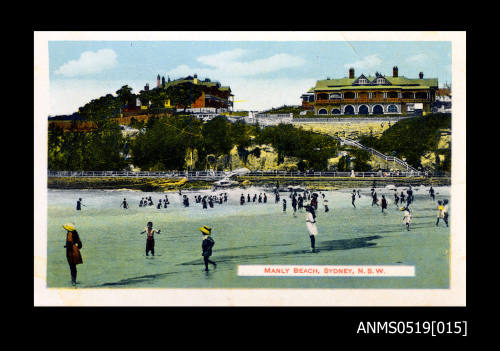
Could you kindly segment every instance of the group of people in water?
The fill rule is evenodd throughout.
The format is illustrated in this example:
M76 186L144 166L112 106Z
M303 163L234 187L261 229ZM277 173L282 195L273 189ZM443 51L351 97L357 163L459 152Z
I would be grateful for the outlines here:
M324 192L302 191L290 191L288 195L293 209L293 216L296 217L296 212L305 209L306 215L306 227L309 234L311 250L314 254L320 251L316 247L316 238L318 231L316 218L320 200L322 201L324 212L329 212L328 201ZM62 227L67 230L66 246L66 254L71 274L72 284L75 285L77 273L76 265L83 263L80 251L82 243L74 225L66 222ZM404 213L403 222L409 232L412 218L412 212L409 206L415 201L411 186L405 191L401 191L399 195L397 189L394 189L394 205ZM205 271L209 271L209 263L216 269L216 263L210 260L215 242L211 236L212 228L205 226L198 229L203 233L202 246L202 255L204 259ZM203 196L199 194L194 196L194 203L202 205L203 209L213 208L215 203L221 205L228 202L228 193L222 193ZM153 228L153 224L150 220L140 234L146 233L146 256L155 255L155 247L154 234L160 234L162 230ZM448 199L438 201L436 226L438 226L441 218L448 228L448 218L449 214ZM240 194L240 205L247 203L267 203L267 194L263 192L258 194ZM387 201L385 194L381 196L380 205L377 193L374 186L371 190L372 206L380 206L384 214L387 209ZM139 207L155 206L152 197L142 197L139 203ZM166 208L170 203L167 193L163 198L159 198L156 209ZM355 200L361 198L360 190L353 189L351 196L352 207L356 208ZM179 194L182 198L181 202L184 207L190 207L189 198L179 190ZM280 203L280 192L274 189L275 204ZM125 209L130 208L125 197L119 206ZM77 201L76 210L81 211L83 205L81 197ZM429 192L431 199L435 201L435 192L431 185ZM287 198L282 198L283 213L287 208Z

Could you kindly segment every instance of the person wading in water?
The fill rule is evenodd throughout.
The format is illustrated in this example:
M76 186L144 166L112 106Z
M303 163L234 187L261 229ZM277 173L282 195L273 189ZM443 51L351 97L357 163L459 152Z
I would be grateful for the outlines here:
M82 243L76 230L74 225L71 223L67 223L62 226L67 231L66 242L64 248L66 248L66 255L68 263L70 268L72 285L74 286L76 285L77 271L76 265L84 263L83 262L80 250L82 247Z
M124 198L120 206L121 207L125 208L123 209L128 209L128 204L126 200L126 198Z
M382 213L384 213L384 209L387 209L387 201L385 197L385 195L382 195L381 203Z
M199 228L203 235L202 246L202 255L204 258L205 271L209 271L208 265L209 263L213 265L215 270L216 268L216 263L210 260L209 258L212 254L212 249L215 243L215 242L211 236L210 237L211 232L211 228L207 226L204 226Z
M153 224L152 222L148 222L146 228L139 234L147 233L146 248L146 255L147 257L150 251L151 251L152 256L154 256L154 250L155 246L154 235L156 233L160 234L161 230L157 230L153 229Z
M85 206L86 207L83 203L82 205L82 200L80 197L77 202L76 210L80 211L81 210L81 206Z

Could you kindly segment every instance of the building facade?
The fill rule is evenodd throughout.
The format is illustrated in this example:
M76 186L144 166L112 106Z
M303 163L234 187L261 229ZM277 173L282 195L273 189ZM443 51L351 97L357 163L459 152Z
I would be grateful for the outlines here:
M219 111L228 111L232 110L234 99L234 97L229 86L223 86L218 82L213 82L209 79L199 80L196 74L194 76L190 76L176 80L169 81L162 86L167 89L170 86L180 84L193 84L202 87L202 93L200 97L191 103L190 109L215 109ZM181 108L181 106L177 106L177 108Z
M435 101L438 82L437 78L424 78L423 72L419 72L419 78L413 79L398 75L398 68L394 66L392 76L385 76L377 72L374 76L366 76L362 74L356 78L354 68L349 68L349 78L318 80L314 88L302 95L302 107L313 106L314 115L404 115L413 111L416 104L422 107L423 114L431 112L431 104ZM312 92L314 101L310 101Z

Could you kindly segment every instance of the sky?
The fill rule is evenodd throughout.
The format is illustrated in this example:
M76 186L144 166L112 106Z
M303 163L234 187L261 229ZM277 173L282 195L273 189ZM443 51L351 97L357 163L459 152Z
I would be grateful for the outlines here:
M400 77L417 78L419 72L424 72L424 78L437 78L441 87L445 83L451 84L451 42L439 41L300 41L96 41L49 41L49 52L50 115L70 114L91 100L110 93L114 94L122 86L128 84L137 94L148 82L151 88L156 86L156 75L169 77L173 80L196 73L201 80L208 78L231 88L235 101L234 110L246 110L259 111L284 105L301 105L300 96L322 79L347 77L349 67L354 67L356 77L361 74L372 75L376 72L391 76L393 66L398 66Z

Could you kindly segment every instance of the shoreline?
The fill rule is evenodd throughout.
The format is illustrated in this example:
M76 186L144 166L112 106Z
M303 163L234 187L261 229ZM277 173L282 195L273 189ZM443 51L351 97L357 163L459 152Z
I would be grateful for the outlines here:
M310 189L319 190L336 190L346 188L363 188L375 186L377 188L393 185L397 187L416 186L447 186L451 185L451 177L433 177L376 178L372 177L362 178L340 177L267 177L241 176L235 178L241 184L232 188L258 187L271 188L279 182L280 187L303 185ZM213 181L203 181L199 180L189 181L182 181L177 178L142 178L114 177L64 178L48 177L47 185L48 189L80 189L113 190L128 190L148 192L172 192L180 190L204 190L213 188Z

